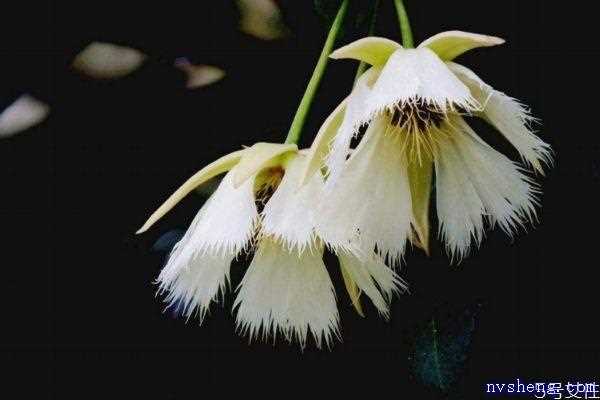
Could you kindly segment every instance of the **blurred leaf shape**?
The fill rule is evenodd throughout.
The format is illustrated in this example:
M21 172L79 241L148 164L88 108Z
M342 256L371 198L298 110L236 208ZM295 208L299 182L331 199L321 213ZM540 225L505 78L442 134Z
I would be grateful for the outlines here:
M124 77L140 67L147 56L138 50L128 47L109 43L99 42L93 42L83 49L75 58L72 65L77 71L96 79L114 79Z
M226 72L216 66L204 65L199 64L197 65L190 63L190 61L185 58L180 58L175 61L175 67L187 74L187 80L186 87L189 89L193 89L209 85L215 83L224 78Z
M459 379L463 373L471 346L472 336L475 329L476 321L479 311L479 305L470 305L464 310L443 312L443 317L433 316L429 322L423 326L416 336L414 350L413 367L416 378L426 385L434 387L443 392L448 392ZM437 315L442 315L442 312L438 311Z
M240 29L244 32L264 40L272 40L284 37L289 32L283 21L281 12L274 0L239 0L237 1L240 12Z
M50 107L45 103L35 98L28 94L23 94L14 102L5 109L0 115L0 137L4 138L9 137L17 133L28 129L38 124L46 118L50 111Z
M157 252L164 253L167 255L171 252L176 243L180 241L184 237L185 231L181 229L172 229L159 237L156 241L152 247L152 250Z

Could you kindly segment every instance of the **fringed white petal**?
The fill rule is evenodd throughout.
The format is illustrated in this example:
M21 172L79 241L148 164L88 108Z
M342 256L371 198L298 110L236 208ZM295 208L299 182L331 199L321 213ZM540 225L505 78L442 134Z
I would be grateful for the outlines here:
M394 51L402 47L401 45L389 39L378 37L365 37L340 48L331 53L330 57L334 59L354 59L359 61L363 61L374 66L383 65Z
M395 272L384 263L378 255L374 254L368 257L359 258L349 252L341 251L337 254L343 274L353 281L356 286L369 297L381 315L383 315L386 319L389 318L389 304L393 294L406 290L408 286Z
M436 197L437 213L440 226L440 233L449 254L460 261L464 257L468 255L472 241L478 246L484 234L484 223L483 216L485 212L484 206L470 178L469 173L460 157L452 141L445 132L437 131L438 153L435 158L436 188Z
M323 181L321 174L315 174L305 185L301 185L307 163L310 159L305 155L299 154L287 162L283 179L274 193L267 203L262 213L262 234L272 237L290 251L303 252L307 247L312 248L315 241L314 224L314 215L322 189Z
M189 229L191 235L187 244L179 256L186 260L197 256L212 255L225 255L236 254L250 244L258 217L255 201L254 188L254 179L247 179L238 189L233 186L232 177L237 169L237 165L225 176L217 189L205 204L200 211L201 215Z
M386 119L377 117L370 125L363 139L342 170L338 180L329 190L325 190L318 212L317 233L335 250L344 250L356 251L357 244L366 248L376 246L383 256L390 256L392 262L397 263L404 252L406 241L411 231L410 225L413 219L411 196L408 179L406 158L399 136L395 133L386 132Z
M249 180L239 188L235 189L232 183L232 171L226 175L217 189L197 214L181 241L175 246L158 278L159 292L167 293L166 300L171 305L177 304L183 315L191 317L196 311L202 321L211 303L219 293L223 294L229 278L230 263L240 251L249 245L258 216L254 200L253 179Z
M339 336L338 325L339 319L333 286L322 259L322 247L314 251L306 251L300 255L291 252L272 240L266 239L261 242L252 262L239 287L239 291L234 305L237 309L237 326L242 333L248 335L251 340L261 335L265 340L270 337L275 338L280 331L288 341L297 340L302 348L305 347L309 329L317 346L321 347L323 342L329 346L334 335Z
M366 114L371 117L385 111L392 111L397 107L418 103L423 104L438 111L443 112L459 109L469 111L477 110L481 107L472 96L466 85L459 80L433 51L425 47L416 49L399 49L389 58L376 82L366 103Z
M446 128L450 136L439 135L439 152L436 156L437 197L438 215L441 223L442 233L450 253L460 259L468 253L472 238L475 243L479 243L483 235L483 225L484 217L492 227L496 222L511 237L518 227L536 218L537 190L532 180L522 173L516 164L481 140L462 118L454 117Z
M331 145L331 149L326 158L326 162L328 178L327 185L330 186L336 181L343 166L349 154L352 138L357 134L359 129L364 123L368 122L368 117L365 111L366 103L371 93L371 87L381 72L379 68L372 67L363 74L358 80L352 92L348 98L344 115L341 125L335 136Z
M234 257L233 254L190 256L186 259L177 256L176 251L158 277L159 293L166 293L165 300L171 307L175 308L188 319L197 313L201 323L209 309L211 302L216 301L219 295L223 296L229 281L230 264Z
M419 48L428 47L433 51L443 60L451 60L468 51L475 48L493 46L502 44L506 41L498 37L459 31L448 31L439 33L427 39L418 46Z
M517 228L537 218L536 209L538 202L536 195L540 192L531 178L522 173L521 168L505 156L483 142L462 118L457 118L456 127L462 131L462 135L457 135L456 146L471 174L472 179L486 208L488 220L493 224L497 223L508 235L512 236Z
M484 82L471 70L461 65L454 63L447 63L450 68L469 88L476 99L484 106L483 117L504 135L509 142L517 149L524 163L528 164L540 173L544 174L544 166L553 165L552 148L532 132L531 126L535 119L530 114L529 109L517 100L499 91L495 90Z

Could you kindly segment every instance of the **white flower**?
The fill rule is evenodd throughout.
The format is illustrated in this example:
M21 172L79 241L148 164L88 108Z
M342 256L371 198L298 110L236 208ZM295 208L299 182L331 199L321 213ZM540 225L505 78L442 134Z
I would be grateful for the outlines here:
M254 249L254 257L240 285L234 307L237 311L237 328L251 339L261 336L265 339L282 334L288 341L297 340L303 348L306 343L309 330L318 348L324 343L330 345L333 336L339 336L338 314L334 289L323 260L324 246L315 229L317 217L315 212L323 190L323 178L316 174L304 185L300 185L309 158L293 145L259 143L250 148L233 153L220 159L206 167L189 180L153 215L139 232L145 231L190 191L212 177L229 170L215 192L198 213L184 237L176 246L158 279L161 292L165 292L167 301L171 303L178 302L187 318L196 312L202 321L211 303L224 293L229 281L229 268L233 259ZM355 307L362 314L359 296L364 291L381 314L387 317L389 312L389 302L393 293L405 288L404 282L373 253L359 259L351 253L340 252L339 257L345 283Z
M433 169L436 177L436 202L441 234L451 255L459 259L466 255L473 243L479 244L483 236L485 223L497 224L510 235L520 226L535 217L537 187L521 168L481 140L463 119L463 115L476 115L486 120L504 135L517 149L525 163L542 174L544 164L552 164L551 148L532 132L529 124L533 119L523 105L481 81L473 72L451 60L471 48L501 44L503 40L496 37L453 31L434 35L415 49L404 49L397 43L384 38L370 37L356 41L332 53L331 58L353 58L373 65L358 80L352 92L325 122L311 149L311 158L306 169L305 181L324 164L327 168L327 187L320 210L324 224L318 227L324 240L335 249L351 250L355 246L376 248L380 254L396 262L403 256L406 240L412 240L427 250L429 233L429 204ZM351 152L351 140L359 135L364 124L369 126L356 149Z

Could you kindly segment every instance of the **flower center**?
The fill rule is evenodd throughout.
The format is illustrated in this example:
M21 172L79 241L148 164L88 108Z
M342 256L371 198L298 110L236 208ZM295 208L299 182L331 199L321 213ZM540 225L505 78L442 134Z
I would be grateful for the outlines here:
M279 166L264 169L257 177L255 182L255 198L257 208L260 213L279 185L284 175L284 169Z
M428 103L420 99L416 99L397 106L392 110L387 111L386 115L391 132L397 135L401 142L402 151L407 155L409 162L416 162L421 163L424 157L429 158L434 157L437 139L440 134L447 134L444 124L449 120L449 113L461 113L462 109L456 105L447 110L442 110L438 107Z
M439 128L443 121L447 118L446 114L433 106L427 104L421 100L417 100L414 102L407 102L395 108L393 112L388 112L391 118L391 124L399 127L411 133L415 132L424 132L433 126Z

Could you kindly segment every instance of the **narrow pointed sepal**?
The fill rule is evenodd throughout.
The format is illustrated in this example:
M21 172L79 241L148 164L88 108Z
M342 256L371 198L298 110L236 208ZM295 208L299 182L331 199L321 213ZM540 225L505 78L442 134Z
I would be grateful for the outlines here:
M341 125L344 118L347 103L347 99L343 100L325 121L319 130L311 146L307 155L308 161L306 164L301 183L303 185L310 181L314 174L320 170L324 165L326 156L329 152L331 143Z
M340 261L340 267L344 283L352 304L356 311L361 317L365 317L364 311L363 311L360 299L361 292L356 283L351 277L348 271Z
M367 63L374 66L380 66L384 64L394 51L398 50L402 46L396 42L385 38L377 37L365 37L340 48L331 53L330 58L337 59L353 59Z
M338 178L341 170L345 162L351 151L351 141L359 132L360 127L367 123L371 117L366 114L366 107L367 101L371 93L371 88L377 80L381 71L380 67L371 67L358 78L350 95L348 96L342 122L329 146L329 151L325 159L327 180L327 186L332 187Z
M439 33L422 42L418 47L428 47L438 55L438 57L445 61L450 61L462 54L472 49L480 47L488 47L502 44L506 41L498 37L459 31L449 31Z
M278 164L278 157L290 152L298 152L298 147L294 144L268 143L263 142L255 144L249 148L241 159L233 177L233 183L236 188L242 185L248 179L256 174L262 169Z
M155 223L173 208L176 204L197 187L210 179L233 168L241 159L247 149L243 149L224 156L203 168L191 177L158 208L148 219L144 224L136 233L137 234L145 232Z
M408 167L408 172L414 216L413 224L416 234L418 243L415 243L424 250L427 255L430 255L429 248L430 229L429 218L429 213L433 172L433 160L430 154L424 152L421 156L421 160L410 160Z
M374 253L368 254L364 254L364 257L358 257L349 252L341 251L337 253L345 283L353 303L359 314L363 317L363 311L358 298L362 292L369 298L382 316L387 319L389 318L389 307L393 295L407 290L408 286L394 271L386 265L381 257Z

